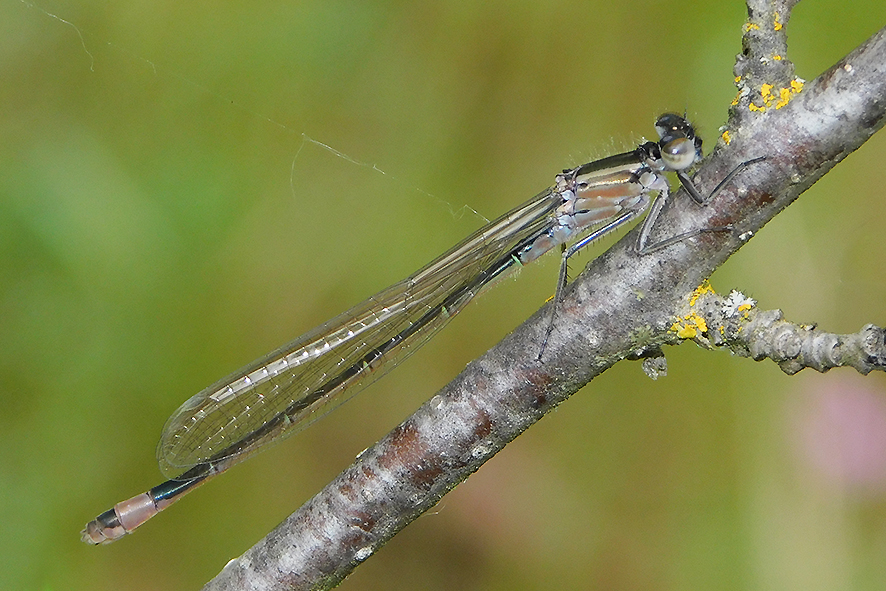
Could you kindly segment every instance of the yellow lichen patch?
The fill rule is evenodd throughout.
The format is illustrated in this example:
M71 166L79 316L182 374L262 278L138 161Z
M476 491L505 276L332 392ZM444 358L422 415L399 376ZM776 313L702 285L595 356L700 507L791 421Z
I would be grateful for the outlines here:
M701 296L707 293L715 294L715 291L706 279L701 285L694 290L690 296L689 301L690 307L693 307Z
M699 332L703 333L707 332L708 328L705 319L696 313L692 313L687 319L692 321L694 325L698 330Z
M691 339L697 337L697 332L695 328L691 326L682 326L676 331L679 338L686 339Z
M722 134L721 136L725 144L728 145L731 143L731 136L729 130L725 130Z
M743 32L747 33L748 32L752 30L759 30L759 26L753 23L746 23L743 27Z
M777 101L774 108L779 109L786 105L790 101L791 97L791 92L788 88L780 89L779 98L778 103Z
M703 333L707 332L708 328L705 319L693 312L681 318L671 326L670 330L676 333L677 337L683 339L692 339Z
M753 308L755 303L752 299L750 302L740 305L737 309L741 314L743 319L748 320L750 319L749 312Z
M708 331L708 327L704 318L693 311L677 319L670 328L680 339L693 339ZM706 279L700 286L695 289L689 297L689 303L690 307L694 307L701 296L708 293L715 294L714 290Z
M793 97L793 96L802 91L804 85L804 81L800 79L795 79L790 82L790 87L778 89L774 94L773 90L774 86L770 84L762 84L760 90L760 98L763 105L759 105L753 102L749 106L749 110L762 112L769 108L773 107L779 109L787 105ZM780 59L780 55L775 57Z
M780 31L783 27L782 23L780 21L780 16L778 12L774 12L774 30L776 31Z

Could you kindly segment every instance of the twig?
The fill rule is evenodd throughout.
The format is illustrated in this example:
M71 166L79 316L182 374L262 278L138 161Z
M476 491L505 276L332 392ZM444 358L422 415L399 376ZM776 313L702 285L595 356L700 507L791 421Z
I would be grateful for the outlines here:
M700 345L711 348L724 346L736 354L759 361L769 359L777 363L785 373L792 375L807 367L823 373L837 367L851 367L865 375L874 370L886 371L886 329L869 324L854 334L840 335L824 331L813 325L799 324L784 320L782 310L760 310L755 301L734 290L725 298L717 294L705 284L690 297L688 311L676 321L672 328L675 338L693 339Z

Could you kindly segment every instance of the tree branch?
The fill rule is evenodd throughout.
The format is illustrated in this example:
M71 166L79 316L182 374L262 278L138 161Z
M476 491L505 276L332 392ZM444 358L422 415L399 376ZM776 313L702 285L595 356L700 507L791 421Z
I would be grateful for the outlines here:
M793 2L751 2L743 52L735 68L741 89L718 147L699 170L694 181L704 194L740 163L763 155L767 159L743 171L703 209L679 192L659 220L655 234L667 237L696 228L729 227L734 231L710 232L642 257L634 253L634 231L593 262L566 291L555 315L555 326L541 362L537 358L552 310L546 306L463 372L254 547L228 565L205 589L302 589L331 587L527 428L599 374L621 360L661 356L661 346L680 340L672 329L689 304L687 296L782 209L882 126L886 101L886 32L881 31L810 84L793 78L793 68L784 55L784 26ZM770 356L790 370L814 363L805 352L789 364L777 346L757 347L761 335L777 328L771 314L759 313L742 329L746 331L755 323L763 330L709 336L713 343L745 348L753 357ZM882 369L882 330L870 328L857 337L879 339L875 365Z
M676 342L680 339L693 339L700 345L707 348L724 347L738 355L759 361L767 358L777 363L785 373L792 375L808 367L823 373L835 367L852 367L864 375L873 370L886 371L886 330L871 324L864 326L858 333L843 335L826 332L813 325L798 324L785 321L781 310L758 310L753 300L736 291L732 291L727 298L720 297L706 284L696 290L689 300L688 311L671 326Z

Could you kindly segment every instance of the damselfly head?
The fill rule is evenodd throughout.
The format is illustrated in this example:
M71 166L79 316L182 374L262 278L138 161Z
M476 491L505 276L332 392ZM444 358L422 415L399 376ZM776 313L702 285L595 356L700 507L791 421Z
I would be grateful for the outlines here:
M684 117L671 113L666 113L658 118L655 127L660 137L659 144L662 160L668 170L681 171L688 169L702 158L702 139L696 135L693 127Z

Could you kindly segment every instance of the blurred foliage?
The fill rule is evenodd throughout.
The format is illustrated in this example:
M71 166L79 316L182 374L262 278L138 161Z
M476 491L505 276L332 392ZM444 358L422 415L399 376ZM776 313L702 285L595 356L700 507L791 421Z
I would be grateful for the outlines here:
M547 186L558 170L634 145L662 110L687 111L712 146L734 92L731 70L745 14L741 2L337 2L82 2L5 0L0 7L0 467L0 521L3 525L0 589L195 589L262 536L459 371L541 305L554 289L556 256L490 291L417 355L331 417L198 491L124 541L96 549L79 543L78 530L98 513L160 481L152 451L167 415L202 387L417 269L482 223ZM786 377L773 366L686 347L668 351L670 376L652 383L634 362L618 365L532 429L356 571L342 589L882 589L886 584L886 479L883 375L860 378L848 370ZM845 333L884 319L886 194L876 174L886 156L882 133L840 165L715 274L712 285L723 293L734 287L798 320ZM800 3L787 27L798 76L811 80L886 23L883 0Z

